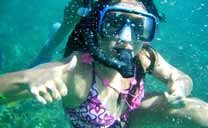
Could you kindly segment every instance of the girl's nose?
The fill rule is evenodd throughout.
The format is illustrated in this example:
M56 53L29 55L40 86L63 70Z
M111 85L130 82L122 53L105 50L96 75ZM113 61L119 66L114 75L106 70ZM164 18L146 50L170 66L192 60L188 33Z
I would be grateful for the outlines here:
M131 42L132 40L132 34L130 25L126 24L120 29L120 31L118 33L118 39L122 40L123 41Z

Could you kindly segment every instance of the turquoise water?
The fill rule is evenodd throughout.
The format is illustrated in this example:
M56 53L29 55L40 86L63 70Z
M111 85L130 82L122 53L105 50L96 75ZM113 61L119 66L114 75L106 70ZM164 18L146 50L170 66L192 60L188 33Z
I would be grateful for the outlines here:
M207 12L208 2L205 0L155 0L156 3L159 9L166 14L167 22L165 23L161 23L156 37L152 44L169 62L178 68L187 73L193 78L194 88L192 95L208 102L208 87L207 89L208 81L207 79L208 75L208 43L208 10ZM54 22L61 21L62 17L63 9L68 0L26 0L22 1L18 0L1 0L0 3L0 73L2 74L8 72L15 71L27 68L32 60L33 60L48 37L50 28ZM70 124L69 124L61 106L61 102L57 102L44 106L40 104L33 99L26 99L28 100L18 102L13 104L4 105L0 106L0 128L70 128ZM138 128L189 128L187 127L199 128L199 126L195 125L188 121L184 121L180 119L169 117L161 118L155 114L154 116L146 115L139 115L144 117L133 127ZM146 91L156 91L160 92L163 91L164 87L160 82L151 77L148 77L148 83L146 83ZM60 47L58 51L53 56L57 59L62 53L62 47Z

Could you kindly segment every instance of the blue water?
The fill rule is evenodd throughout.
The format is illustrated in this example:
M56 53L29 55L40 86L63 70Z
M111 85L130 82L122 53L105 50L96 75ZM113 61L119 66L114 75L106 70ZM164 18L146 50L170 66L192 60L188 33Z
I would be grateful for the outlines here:
M152 44L162 55L170 63L188 74L192 77L194 84L192 95L208 102L208 79L207 81L208 73L208 10L207 12L208 5L208 1L204 0L155 0L156 4L161 12L165 13L167 18L166 23L161 23L159 26L158 32L156 37ZM36 56L46 40L48 36L52 24L62 19L63 9L68 0L27 0L23 1L15 0L0 0L0 48L1 52L0 59L0 73L3 74L3 73L15 71L27 68ZM29 99L15 103L0 106L0 128L70 128L70 124L69 124L61 106L61 102L57 102L44 106L40 104L33 99ZM141 114L140 116L144 116L134 128L187 128L192 126L188 126L189 122L185 121L186 123L179 119L168 117L159 119L159 116L150 116ZM165 85L148 75L148 83L146 83L146 91L156 91L160 92L165 89ZM61 52L54 53L54 58L58 59L61 54ZM194 126L194 128L199 128L199 126ZM59 47L60 51L63 47Z
M3 58L3 54L0 48L0 71L2 68Z

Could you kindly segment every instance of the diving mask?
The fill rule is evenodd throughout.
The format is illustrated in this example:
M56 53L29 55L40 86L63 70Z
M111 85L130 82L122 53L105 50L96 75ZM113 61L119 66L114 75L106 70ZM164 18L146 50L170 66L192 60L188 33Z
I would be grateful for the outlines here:
M130 29L132 37L131 38L136 40L147 41L149 42L153 40L157 24L157 20L155 16L143 10L136 10L132 8L126 8L125 6L117 5L112 5L114 6L109 6L103 7L105 8L100 11L100 17L98 25L98 30L101 34L101 36L106 37L116 37L119 33L124 27Z

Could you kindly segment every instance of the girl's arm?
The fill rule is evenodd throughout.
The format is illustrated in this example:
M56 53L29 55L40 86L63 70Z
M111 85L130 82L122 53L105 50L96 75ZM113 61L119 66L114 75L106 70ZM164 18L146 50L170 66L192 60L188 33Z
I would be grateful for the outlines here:
M67 87L66 85L67 79L71 74L71 72L74 68L76 66L77 60L76 56L71 56L73 57L66 60L68 61L58 62L53 62L40 65L31 69L10 73L0 76L0 95L1 93L0 103L4 103L25 98L34 95L37 99L39 101L45 104L45 103L50 102L54 99L59 99L67 94Z
M164 82L168 86L169 90L169 92L165 92L165 95L169 102L175 103L183 98L184 98L190 94L192 90L192 84L193 86L192 80L188 75L177 69L164 60L164 59L158 52L154 51L156 58L155 64L153 70L152 75L158 78Z
M155 61L154 66L152 71L152 75L153 75L168 85L169 91L164 94L152 94L150 95L146 94L142 102L140 110L147 112L160 112L161 114L177 116L183 118L189 119L198 124L201 126L208 127L208 116L206 116L208 113L208 104L205 102L199 99L186 97L186 96L190 95L192 88L192 81L190 77L184 73L167 63L159 53L152 49L154 53L155 57ZM141 61L143 66L144 66L144 69L148 69L149 65L151 65L150 58L151 58L149 53L144 50L140 56ZM135 116L139 113L134 112Z

